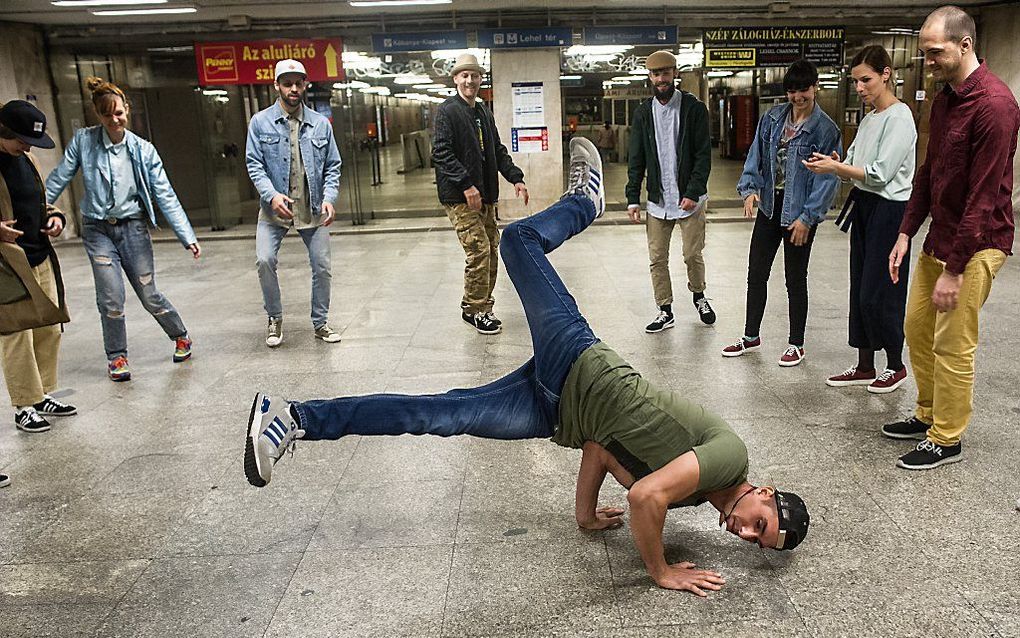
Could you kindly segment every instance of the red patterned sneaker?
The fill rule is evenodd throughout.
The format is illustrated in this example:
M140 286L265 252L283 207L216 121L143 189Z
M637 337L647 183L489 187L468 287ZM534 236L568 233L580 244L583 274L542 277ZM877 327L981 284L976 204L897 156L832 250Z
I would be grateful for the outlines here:
M901 386L905 381L907 377L906 366L897 371L889 369L885 369L881 375L870 384L868 386L867 390L872 393L881 394L892 392Z
M735 344L725 347L722 351L722 356L727 357L735 357L740 356L748 352L759 349L761 345L761 338L758 337L751 341L746 340L745 338L741 337Z
M859 385L870 385L876 378L876 370L864 371L858 371L856 365L849 368L842 373L828 378L826 384L833 387L841 387Z
M804 348L792 345L790 345L781 357L779 361L779 365L785 367L790 367L795 366L801 363L805 356Z

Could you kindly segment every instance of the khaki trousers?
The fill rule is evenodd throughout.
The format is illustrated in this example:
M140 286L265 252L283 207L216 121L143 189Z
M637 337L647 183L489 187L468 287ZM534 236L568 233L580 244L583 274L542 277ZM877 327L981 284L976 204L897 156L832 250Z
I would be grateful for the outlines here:
M705 263L702 255L705 244L706 228L706 213L702 211L683 219L663 220L646 214L646 230L649 253L652 284L656 305L661 306L673 303L673 295L669 267L669 258L670 244L674 226L679 224L682 240L683 257L686 265L689 291L696 293L703 292L706 287Z
M928 439L939 445L948 446L957 444L969 423L972 412L972 395L975 372L975 355L978 342L978 314L989 294L993 280L1006 258L1006 254L996 248L977 252L966 265L956 308L948 312L938 312L932 304L931 297L936 281L943 271L945 263L923 252L919 256L913 275L906 309L905 334L918 393L916 417L931 426L927 433Z
M31 406L43 400L43 396L56 388L59 346L61 337L61 329L58 324L23 331L9 335L0 336L0 360L12 405L19 407ZM32 269L38 283L45 293L56 302L58 296L55 276L49 258L40 265Z
M499 234L496 223L496 206L491 204L483 204L481 211L473 211L465 204L443 206L455 229L465 254L464 291L461 306L463 312L471 315L481 312L490 312L495 304L492 295L496 282L498 266Z

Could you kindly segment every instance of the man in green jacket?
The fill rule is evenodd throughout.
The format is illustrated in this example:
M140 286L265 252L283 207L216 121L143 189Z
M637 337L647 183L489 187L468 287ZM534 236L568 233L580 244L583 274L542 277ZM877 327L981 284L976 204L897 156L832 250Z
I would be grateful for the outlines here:
M629 216L634 223L640 223L641 182L647 177L646 189L648 195L646 227L653 291L660 313L646 328L647 333L657 333L674 326L672 286L669 271L669 247L674 226L679 222L684 260L687 268L688 286L701 321L707 324L715 323L716 316L704 293L706 286L704 260L702 254L705 242L707 187L711 164L711 138L707 107L692 94L675 88L678 70L673 53L663 50L647 56L646 64L654 95L636 109L630 130L628 182L626 188Z

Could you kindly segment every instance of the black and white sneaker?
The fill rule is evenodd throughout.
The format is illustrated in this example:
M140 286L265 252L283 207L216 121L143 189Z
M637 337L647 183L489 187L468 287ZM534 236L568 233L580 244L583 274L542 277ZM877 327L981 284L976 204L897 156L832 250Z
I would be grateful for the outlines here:
M715 323L716 319L716 314L710 305L707 298L702 295L701 297L695 298L693 302L701 320L705 324L710 325Z
M917 444L914 450L900 457L895 464L899 467L910 470L919 470L932 469L941 465L962 461L962 448L961 443L951 446L942 446L925 439Z
M582 195L589 198L595 205L596 218L601 217L605 210L605 191L603 180L602 160L596 146L588 139L579 136L571 139L569 144L570 156L569 181L564 197L574 195Z
M5 474L0 473L0 488L6 487L11 484L11 480L9 476Z
M646 333L654 334L674 327L675 323L673 314L661 309L656 318L649 324L645 328Z
M497 326L502 326L502 321L495 316L493 312L490 311L485 313L486 318L492 323Z
M481 312L473 314L462 312L462 319L467 323L473 326L478 333L486 335L493 335L501 332L501 325L490 318L491 313L485 313Z
M36 411L41 414L47 416L71 416L77 414L76 407L59 401L48 395L44 395L43 400L33 406Z
M30 433L36 433L45 432L51 429L50 423L36 411L35 407L25 407L16 411L15 422L18 429Z
M296 439L303 437L306 432L300 428L291 411L289 402L278 399L274 400L259 392L254 399L247 427L244 457L244 469L248 482L253 486L262 487L270 482L274 466L289 448L292 455Z
M885 425L881 429L882 434L890 438L897 439L908 439L925 440L927 431L932 426L912 416L905 420Z

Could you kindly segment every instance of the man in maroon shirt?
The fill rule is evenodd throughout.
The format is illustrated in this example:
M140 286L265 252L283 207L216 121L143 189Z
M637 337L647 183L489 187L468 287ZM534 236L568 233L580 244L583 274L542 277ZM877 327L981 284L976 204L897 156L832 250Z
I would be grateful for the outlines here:
M1008 87L975 54L975 22L959 7L944 6L930 13L919 34L920 51L935 80L946 83L932 104L926 160L917 172L898 240L890 256L890 275L896 283L902 259L908 254L910 240L930 215L931 221L910 289L905 322L905 333L918 392L916 413L906 420L883 426L882 433L891 438L921 440L912 451L900 457L897 466L918 471L961 460L961 437L971 417L975 353L978 341L978 313L988 296L994 278L1012 249L1014 226L1011 198L1013 163L1020 124L1020 108Z

